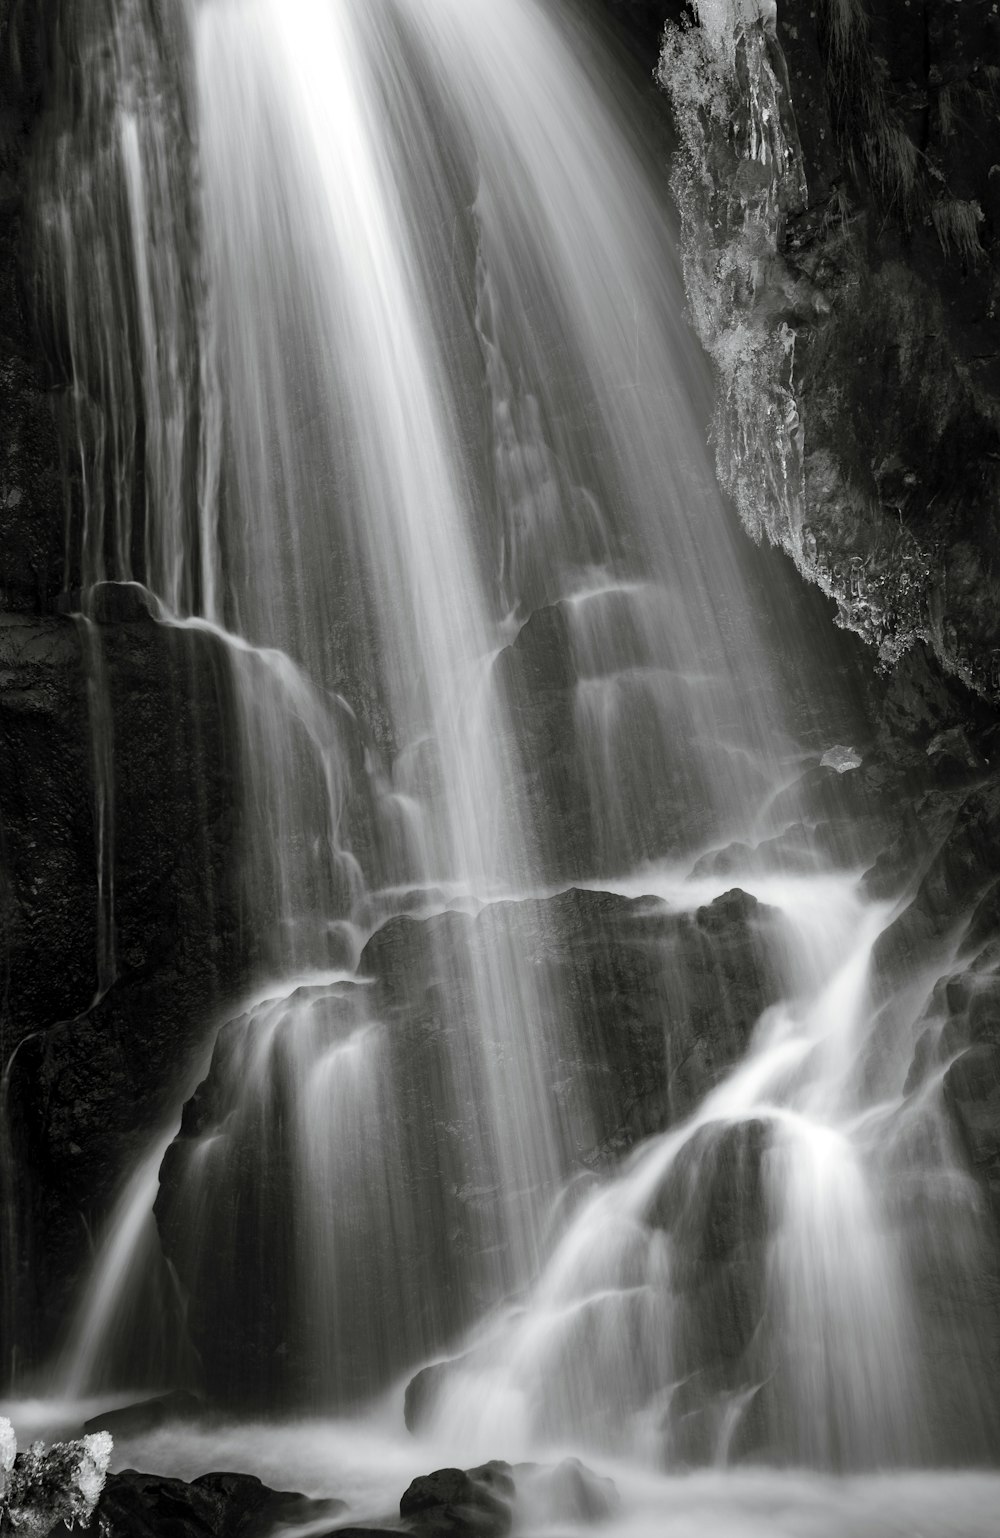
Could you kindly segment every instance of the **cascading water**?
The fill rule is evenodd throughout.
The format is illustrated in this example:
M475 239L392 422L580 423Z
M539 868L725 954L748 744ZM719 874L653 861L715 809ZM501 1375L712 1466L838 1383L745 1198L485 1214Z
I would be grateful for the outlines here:
M236 1403L353 1406L465 1338L461 1359L436 1368L421 1411L431 1434L470 1459L569 1443L652 1460L725 1460L739 1451L836 1468L903 1463L928 1451L906 1242L885 1198L891 1159L925 1113L901 1101L902 1073L872 1066L870 958L891 910L864 897L853 840L832 851L797 783L811 756L785 728L778 667L756 613L740 539L713 484L690 386L704 370L684 323L675 241L658 176L622 103L637 100L570 6L551 0L114 0L78 23L88 86L53 151L40 214L49 283L72 378L84 485L78 566L85 595L106 582L140 582L160 622L210 632L224 642L239 702L247 904L261 960L260 994L219 1033L211 1069L163 1163L157 1208L163 1245L186 1291L210 1389ZM761 942L777 991L741 1052L711 1069L703 1100L622 1161L598 1141L602 1105L574 1082L589 1006L564 955L607 936L578 936L564 887L649 899L627 910L668 1059L674 1022L673 949L733 882L729 859L774 921ZM151 1163L131 1175L77 1325L70 1386L82 1389L150 1238ZM918 1156L934 1174L954 1170L945 1138ZM111 885L101 906L104 968L112 967ZM584 1168L601 1183L580 1197L571 1178Z

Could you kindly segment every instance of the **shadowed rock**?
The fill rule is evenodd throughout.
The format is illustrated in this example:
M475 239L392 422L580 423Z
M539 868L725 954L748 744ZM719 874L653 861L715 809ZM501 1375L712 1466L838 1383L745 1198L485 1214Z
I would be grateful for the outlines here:
M512 1505L515 1487L510 1464L494 1461L470 1470L441 1469L413 1481L400 1500L400 1515L417 1538L506 1538L513 1524Z
M297 1493L273 1491L252 1475L233 1473L210 1473L190 1482L128 1470L110 1477L87 1532L112 1538L272 1538L283 1529L333 1518L347 1509L342 1501L332 1499L312 1500Z
M476 1106L487 1088L461 1098L453 1091L452 1062L476 1074L487 1053L503 1051L488 1036L470 1056L465 1038L475 986L462 960L473 948L515 944L538 980L538 997L555 1012L546 1035L555 1045L543 1064L564 1142L564 1174L607 1171L637 1143L685 1116L744 1053L760 1012L780 996L781 976L772 959L777 915L737 889L692 913L677 914L655 899L633 900L603 892L571 890L553 897L493 905L474 919L454 912L423 920L395 917L370 941L360 964L368 981L305 991L274 1018L245 1017L220 1032L208 1077L185 1108L181 1131L164 1159L156 1211L164 1248L190 1298L189 1323L212 1393L229 1402L306 1401L322 1392L347 1405L459 1339L489 1301L499 1301L495 1237L501 1230L499 1186L483 1163ZM297 1247L323 1217L296 1203L303 1068L296 1056L305 1032L314 1032L318 1051L361 1037L373 1053L368 1118L392 1114L391 1155L376 1174L394 1193L387 1212L379 1208L365 1179L331 1164L328 1177L339 1194L335 1221L350 1221L351 1253L329 1279L343 1324L326 1378L317 1356L313 1321L299 1304ZM420 1424L434 1368L414 1381L407 1400L408 1424ZM270 1067L247 1080L258 1042L265 1042ZM420 1214L419 1226L386 1231L399 1211ZM362 1157L344 1146L342 1159Z

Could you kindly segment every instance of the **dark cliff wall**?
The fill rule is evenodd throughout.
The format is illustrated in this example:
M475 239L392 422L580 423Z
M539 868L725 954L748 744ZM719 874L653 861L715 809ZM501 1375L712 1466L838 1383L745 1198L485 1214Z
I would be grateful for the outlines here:
M994 996L1000 929L997 898L1000 863L1000 590L996 563L1000 486L1000 22L994 5L971 0L781 0L717 35L687 19L667 31L660 72L680 136L673 178L684 226L686 276L693 322L717 365L716 440L720 473L753 537L784 548L802 574L836 601L838 623L867 642L875 735L858 778L858 814L882 817L870 887L883 896L911 881L914 897L879 944L876 984L890 999L949 936L956 966L937 981L927 1005L905 1094L939 1096L996 1223L1000 1161L1000 1053ZM995 1242L961 1300L945 1296L931 1266L920 1276L939 1316L962 1320L967 1344L944 1353L938 1368L944 1403L960 1404L954 1357L997 1356L1000 1268Z
M62 577L64 492L60 470L60 453L37 340L31 267L24 257L29 204L27 161L44 94L48 57L49 5L27 6L19 0L4 0L0 7L0 328L0 608L8 612L45 612L58 593Z
M66 1312L68 1289L84 1267L92 1236L196 1054L215 998L239 985L247 960L240 915L235 766L229 743L231 708L224 658L213 639L158 626L129 594L108 594L90 628L70 615L64 514L71 494L57 428L58 409L70 384L50 367L37 327L38 297L31 237L31 156L50 78L57 4L0 0L0 1064L11 1069L1 1113L0 1174L16 1220L4 1233L2 1378L16 1365L21 1370L51 1346ZM95 711L103 711L104 786L95 772ZM98 955L101 909L111 918L104 960ZM99 860L101 826L110 865Z
M860 558L861 582L882 563L909 570L909 584L891 583L873 623L888 637L920 634L947 667L993 699L1000 698L1000 237L1000 15L987 0L931 0L916 6L897 0L869 0L866 4L781 7L778 26L807 175L807 198L788 218L783 246L790 269L826 294L831 311L803 336L797 393L806 426L806 501L824 511L819 526L831 570L839 564L848 612L861 612L865 594L850 593L850 575Z
M683 146L676 182L686 222L693 312L704 341L720 363L719 466L753 532L785 547L805 575L838 600L841 621L867 638L888 665L918 640L930 648L944 668L993 701L1000 699L1000 586L996 564L1000 471L1000 18L989 0L781 0L720 41L696 27L670 29L661 75L680 122Z

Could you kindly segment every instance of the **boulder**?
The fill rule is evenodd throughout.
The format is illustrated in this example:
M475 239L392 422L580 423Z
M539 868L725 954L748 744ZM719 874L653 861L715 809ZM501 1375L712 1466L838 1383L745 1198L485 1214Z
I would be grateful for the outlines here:
M577 1458L568 1458L555 1465L519 1464L514 1470L517 1486L517 1508L520 1521L525 1524L549 1527L562 1523L587 1526L604 1523L616 1514L621 1505L621 1498L613 1480L596 1474Z
M144 1434L172 1421L198 1419L206 1413L204 1401L192 1393L178 1390L103 1412L83 1423L86 1434L107 1430L116 1440Z
M343 1502L331 1499L313 1500L296 1493L272 1491L254 1476L235 1473L210 1473L191 1482L129 1470L109 1476L88 1532L108 1538L272 1538L283 1529L334 1520L346 1508Z
M416 1538L506 1538L513 1525L512 1505L515 1493L515 1485L510 1464L493 1461L480 1467L465 1471L453 1468L441 1469L413 1481L400 1500L400 1515Z

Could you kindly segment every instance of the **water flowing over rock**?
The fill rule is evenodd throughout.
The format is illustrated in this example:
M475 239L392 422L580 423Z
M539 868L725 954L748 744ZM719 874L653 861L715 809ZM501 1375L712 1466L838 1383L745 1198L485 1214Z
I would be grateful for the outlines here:
M132 1469L112 1475L95 1520L123 1533L263 1538L274 1529L489 1538L523 1530L661 1532L666 1515L706 1526L668 1471L711 1469L756 1521L748 1464L852 1474L867 1534L883 1479L915 1523L905 1470L996 1462L1000 1419L1000 1200L995 611L988 555L995 440L991 375L958 311L985 303L993 212L945 163L960 108L989 145L988 77L971 56L995 26L976 0L950 40L929 11L925 53L886 79L877 59L893 4L704 1L667 34L659 74L673 105L681 241L668 200L666 99L570 0L49 0L0 11L2 58L19 82L0 118L0 619L0 914L5 922L0 1119L5 1378L26 1419L113 1427ZM682 7L613 0L633 52ZM794 561L895 671L879 680ZM970 1535L985 1533L974 1475L961 1484ZM716 369L715 446L724 500L704 441ZM910 66L933 108L899 83Z
M266 1003L220 1032L209 1077L186 1107L180 1135L164 1159L157 1213L165 1248L192 1300L189 1321L212 1391L236 1402L302 1396L349 1403L456 1338L513 1280L502 1268L502 1192L479 1138L479 1089L466 1100L453 1088L451 1062L466 1053L477 950L497 946L498 929L534 970L539 995L564 1016L549 1023L554 1050L545 1085L567 1154L562 1179L601 1174L643 1139L685 1116L742 1056L760 1013L780 996L775 914L737 890L690 915L671 914L662 903L578 890L552 898L485 909L476 919L449 914L427 919L393 918L362 952L360 978L307 989ZM296 1062L313 1060L316 1039L329 1042L322 1094L302 1082ZM190 1241L206 1228L219 1236L209 1257ZM254 1059L255 1093L246 1096L247 1065ZM471 957L462 972L441 957ZM504 1039L493 1034L487 1048L501 1054ZM320 1277L321 1294L308 1291L309 1274Z

